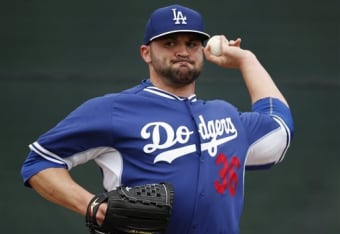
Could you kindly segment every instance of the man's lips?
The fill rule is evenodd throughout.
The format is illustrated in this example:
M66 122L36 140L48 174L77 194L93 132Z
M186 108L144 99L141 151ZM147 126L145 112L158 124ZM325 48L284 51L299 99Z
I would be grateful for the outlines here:
M178 60L173 60L172 63L175 64L185 65L190 64L192 65L193 63L193 61L185 59L176 59Z

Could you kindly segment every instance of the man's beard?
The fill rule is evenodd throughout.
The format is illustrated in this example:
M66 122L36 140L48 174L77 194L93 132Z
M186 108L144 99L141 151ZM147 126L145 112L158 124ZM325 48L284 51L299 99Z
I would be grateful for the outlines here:
M190 69L184 69L168 67L162 69L162 68L157 70L158 73L167 80L171 84L180 86L190 84L197 80L201 72L200 70L194 69L188 70Z
M183 59L174 60L170 61L170 62L172 66L167 66L165 62L158 60L155 57L153 60L153 66L155 71L162 77L166 79L166 82L172 85L180 87L184 85L190 84L197 80L201 73L201 71L203 67L203 62L200 63L198 67L190 68L189 65L185 67L176 66L175 68L174 64L182 62L186 62L193 66L194 62Z

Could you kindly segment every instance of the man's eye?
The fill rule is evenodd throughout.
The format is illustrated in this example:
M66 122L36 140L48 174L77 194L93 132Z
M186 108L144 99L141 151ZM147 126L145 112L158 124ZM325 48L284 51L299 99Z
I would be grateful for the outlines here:
M172 41L167 41L165 44L166 46L171 47L175 45L176 44Z
M189 42L189 47L193 48L197 47L197 43L192 43L194 42L190 43Z
M199 47L200 46L200 42L194 41L191 42L187 45L192 48Z

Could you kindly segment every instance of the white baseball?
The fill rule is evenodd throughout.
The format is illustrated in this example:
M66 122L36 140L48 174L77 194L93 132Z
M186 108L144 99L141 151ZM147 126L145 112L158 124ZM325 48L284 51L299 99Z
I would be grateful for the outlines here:
M222 53L222 41L220 40L225 40L225 38L223 36L215 35L208 40L207 44L210 48L211 53L216 56L220 56ZM227 39L226 42L228 43Z

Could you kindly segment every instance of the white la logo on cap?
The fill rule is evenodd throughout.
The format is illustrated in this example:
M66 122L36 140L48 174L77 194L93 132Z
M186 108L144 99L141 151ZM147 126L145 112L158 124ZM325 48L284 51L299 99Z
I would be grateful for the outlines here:
M187 24L186 19L187 21L187 17L183 15L182 11L177 11L177 10L175 7L173 10L172 8L173 14L173 21L175 21L175 24Z

